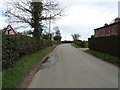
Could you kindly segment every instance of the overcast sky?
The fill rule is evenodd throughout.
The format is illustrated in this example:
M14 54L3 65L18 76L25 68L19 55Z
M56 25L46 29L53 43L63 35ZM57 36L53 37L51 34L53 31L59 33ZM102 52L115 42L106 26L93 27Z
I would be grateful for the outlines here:
M97 28L101 27L102 26L106 23L110 23L111 22L117 17L118 17L118 0L99 0L101 1L97 0L66 0L66 3L65 0L58 0L65 5L66 5L67 9L66 7L66 12L68 15L57 22L57 24L59 27L62 33L62 38L67 40L72 40L71 34L75 33L79 33L81 35L81 39L84 40L88 40L89 37L94 34L94 29Z
M52 28L53 27L57 25L60 29L62 37L62 40L72 40L71 34L78 33L82 36L81 37L80 39L84 40L88 40L89 37L94 34L94 29L97 28L101 27L106 23L111 23L117 16L118 18L118 2L119 0L87 0L58 0L63 7L65 6L66 7L65 12L66 12L66 16L62 17L63 18L59 20L52 24ZM7 22L6 24L5 21L4 17L3 17L1 12L2 8L2 7L6 6L2 3L4 2L0 2L0 29L6 26L7 26Z

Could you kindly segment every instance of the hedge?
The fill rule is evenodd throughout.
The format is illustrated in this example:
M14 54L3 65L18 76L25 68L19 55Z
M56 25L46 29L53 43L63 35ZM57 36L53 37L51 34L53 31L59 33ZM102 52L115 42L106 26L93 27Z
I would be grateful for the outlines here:
M78 43L74 43L81 47L85 47L85 42L81 41L83 42Z
M35 38L27 36L13 36L3 35L2 40L2 68L3 70L7 69L11 67L17 62L21 59L20 58L24 56L32 53L40 49L41 48L46 47L52 45L52 44L50 40L42 40L42 41L41 43L36 40Z
M75 41L62 41L62 43L73 43Z
M45 47L53 45L53 41L47 39L43 39L42 42L42 47Z
M88 39L89 41L89 48L95 50L109 54L115 56L119 57L120 55L120 36L107 36L105 37L93 37Z
M85 47L85 42L80 40L77 40L73 42L80 47Z

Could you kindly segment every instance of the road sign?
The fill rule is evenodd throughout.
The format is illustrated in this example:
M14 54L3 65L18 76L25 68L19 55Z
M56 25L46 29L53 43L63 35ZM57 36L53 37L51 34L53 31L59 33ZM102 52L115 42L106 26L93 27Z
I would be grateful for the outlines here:
M7 34L11 36L16 36L17 34L14 29L13 29L11 25L8 25L4 32L6 33L4 34Z

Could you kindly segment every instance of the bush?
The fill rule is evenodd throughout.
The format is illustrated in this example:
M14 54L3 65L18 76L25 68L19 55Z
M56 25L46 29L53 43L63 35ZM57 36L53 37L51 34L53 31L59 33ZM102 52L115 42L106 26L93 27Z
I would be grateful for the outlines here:
M85 42L81 41L83 42L78 43L74 43L81 47L85 47Z
M55 36L54 39L56 41L61 41L61 38L63 37L59 36Z
M4 35L3 33L2 44L2 66L3 70L7 69L11 67L17 62L21 59L20 58L24 56L32 53L40 49L40 48L44 48L48 46L52 45L52 41L48 40L43 40L40 42L38 42L35 38L27 36L22 36L24 35L20 36L12 36Z
M73 42L80 47L85 47L85 42L80 40L75 41Z
M75 41L62 41L62 43L73 43Z
M42 42L42 47L52 46L53 44L53 42L51 40L47 39L43 39Z
M119 43L120 39L120 36L108 36L106 37L95 37L89 38L89 48L95 50L102 52L107 53L111 55L113 55L119 57L120 55L119 56L120 52L120 41Z
M15 49L17 48L15 46L17 45L14 45L15 41L14 43L14 38L13 40L11 39L12 37L4 35L2 39L2 69L5 69L12 66L15 62L16 59L17 61L19 57L19 53L18 52L17 53Z
M53 41L53 45L57 45L61 44L61 41Z

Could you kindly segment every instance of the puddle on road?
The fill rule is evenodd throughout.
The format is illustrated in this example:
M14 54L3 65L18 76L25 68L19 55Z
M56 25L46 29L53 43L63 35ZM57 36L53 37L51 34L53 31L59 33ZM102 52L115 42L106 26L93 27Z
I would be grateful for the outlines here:
M41 64L41 69L49 68L53 66L57 63L56 55L54 54L51 55L51 56L47 58L48 59L44 61L47 61Z

